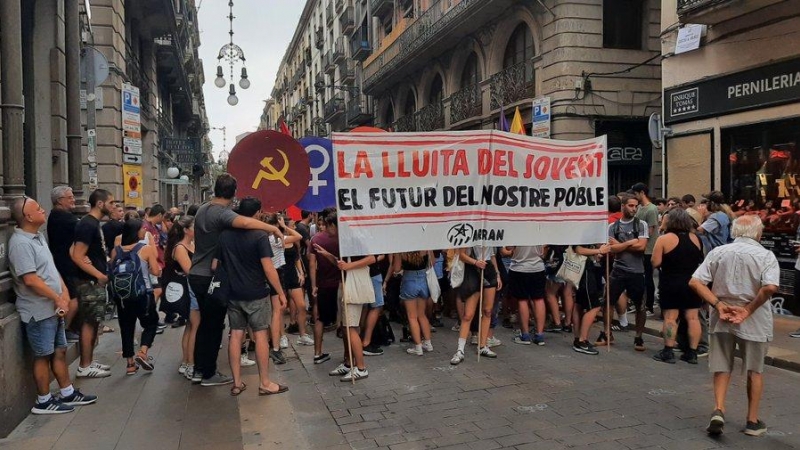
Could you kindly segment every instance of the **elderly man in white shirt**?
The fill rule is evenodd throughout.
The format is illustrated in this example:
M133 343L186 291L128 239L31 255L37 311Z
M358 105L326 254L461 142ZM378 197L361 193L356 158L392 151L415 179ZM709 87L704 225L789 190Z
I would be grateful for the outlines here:
M768 344L773 338L773 318L768 300L778 290L780 273L778 262L774 254L759 244L763 226L758 216L744 215L734 221L732 231L735 242L712 249L693 275L690 285L702 299L713 307L710 317L710 337L709 370L714 373L714 391L716 407L707 430L710 435L721 435L724 425L725 399L734 363L734 350L738 347L742 355L743 365L748 375L748 409L745 435L760 436L767 431L766 425L757 417L763 389L764 358L767 354Z

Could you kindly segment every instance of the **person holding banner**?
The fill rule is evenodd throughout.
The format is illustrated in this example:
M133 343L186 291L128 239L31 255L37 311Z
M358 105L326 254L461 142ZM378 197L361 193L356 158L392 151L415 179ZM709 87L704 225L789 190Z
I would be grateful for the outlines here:
M322 347L324 327L337 324L338 300L341 276L338 266L339 246L338 235L337 214L333 212L324 216L324 228L312 237L309 252L310 275L312 287L311 296L313 304L314 324L314 364L320 364L330 360L330 355L322 352Z
M602 305L604 290L602 257L610 252L610 244L598 244L596 245L583 245L575 246L575 252L579 255L588 257L584 272L577 287L575 302L572 313L574 335L573 348L575 352L596 356L599 352L592 343L588 342L588 334Z
M546 314L544 298L546 281L545 266L543 257L546 253L546 246L519 246L505 248L506 252L511 252L511 263L509 269L509 279L508 296L518 302L520 334L513 339L516 344L529 345L533 342L530 335L530 306L533 306L537 327L537 332L533 341L538 345L544 345L543 331Z
M402 270L403 275L400 290L400 298L406 310L410 331L414 346L407 349L407 353L414 355L423 356L423 351L432 352L433 348L431 341L431 327L426 312L427 304L430 294L425 271L434 260L432 251L415 251L397 254L393 261L393 271L396 276ZM469 325L467 321L467 330Z
M466 304L459 333L458 348L450 362L453 365L459 365L464 359L464 352L470 325L480 302L482 314L478 341L480 357L496 358L497 354L487 346L488 334L496 291L502 287L502 283L499 279L494 247L475 246L475 247L459 249L459 259L465 263L464 278L460 286L456 288L458 299Z

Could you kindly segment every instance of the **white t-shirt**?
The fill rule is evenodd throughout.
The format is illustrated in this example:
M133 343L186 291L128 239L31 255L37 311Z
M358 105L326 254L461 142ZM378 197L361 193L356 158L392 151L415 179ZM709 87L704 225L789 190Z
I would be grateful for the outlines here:
M516 246L511 257L511 262L509 270L520 273L533 273L545 271L545 267L543 259L543 246Z
M278 269L286 264L284 253L284 243L283 239L279 239L270 233L269 240L273 253L272 261L275 268Z

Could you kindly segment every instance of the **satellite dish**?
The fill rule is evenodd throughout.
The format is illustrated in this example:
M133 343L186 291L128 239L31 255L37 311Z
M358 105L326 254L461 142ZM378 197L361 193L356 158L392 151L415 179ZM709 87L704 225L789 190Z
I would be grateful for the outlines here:
M663 144L663 137L671 134L671 129L664 127L661 121L661 115L658 113L652 113L649 118L648 127L649 136L654 149L661 149Z

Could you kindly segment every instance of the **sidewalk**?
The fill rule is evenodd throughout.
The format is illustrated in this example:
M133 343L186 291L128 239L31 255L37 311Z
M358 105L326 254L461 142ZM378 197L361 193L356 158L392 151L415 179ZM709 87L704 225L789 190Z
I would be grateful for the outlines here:
M328 412L295 353L290 347L287 365L269 367L276 382L290 385L290 392L277 396L258 396L258 380L256 367L242 369L248 389L238 397L230 396L229 386L203 388L192 384L177 373L177 366L181 358L180 341L183 330L167 328L164 334L157 335L151 354L155 358L156 368L151 374L141 370L134 376L125 376L125 363L121 356L118 332L103 335L94 356L99 360L112 365L112 376L104 379L79 379L75 383L83 392L99 395L97 404L77 408L75 413L52 416L29 415L6 439L0 439L0 449L103 450L112 449L185 450L210 450L282 448L288 450L312 448L309 442L344 442L337 426ZM221 371L229 373L226 350L221 350L218 363ZM77 362L70 367L71 374L75 374ZM227 337L222 346L227 349Z
M774 315L774 339L770 344L766 364L776 367L796 372L800 372L800 339L790 337L789 333L800 329L800 317ZM645 333L653 336L660 337L663 323L662 321L651 318L647 320Z

